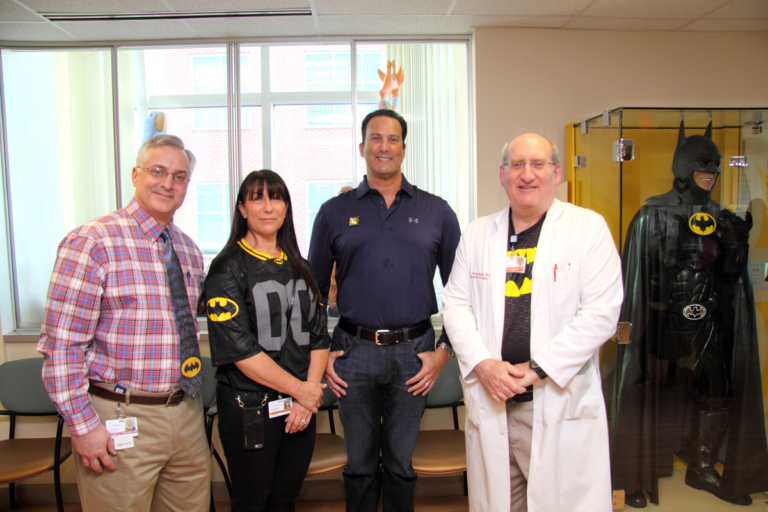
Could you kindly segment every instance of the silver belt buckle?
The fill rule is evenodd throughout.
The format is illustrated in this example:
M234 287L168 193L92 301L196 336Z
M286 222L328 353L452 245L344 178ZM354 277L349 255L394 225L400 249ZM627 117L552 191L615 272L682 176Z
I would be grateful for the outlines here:
M375 344L381 346L381 344L379 341L379 334L389 334L391 331L387 329L380 329L375 332Z

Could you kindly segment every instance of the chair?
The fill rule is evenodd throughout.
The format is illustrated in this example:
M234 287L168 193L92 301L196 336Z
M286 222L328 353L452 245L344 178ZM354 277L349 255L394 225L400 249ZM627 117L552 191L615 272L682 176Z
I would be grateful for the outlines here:
M0 415L9 416L9 439L0 441L0 484L9 484L10 505L12 509L16 506L15 483L53 470L57 508L59 512L63 512L60 476L60 466L72 453L71 439L62 437L64 421L59 415L56 438L25 438L19 439L15 437L16 418L20 416L57 416L58 412L46 391L42 379L42 358L31 358L6 362L0 365L0 399L5 409L0 411Z
M205 427L208 444L214 457L222 472L229 496L231 497L231 483L226 466L223 460L218 452L212 444L212 436L214 420L217 414L216 393L216 370L212 365L211 359L207 357L201 357L203 377L203 384L200 391L205 413ZM215 512L213 490L211 489L210 511Z
M460 371L457 359L451 359L445 366L436 381L433 388L427 396L427 408L438 408L451 407L453 414L454 429L436 430L420 430L412 459L413 470L418 474L429 476L446 475L460 473L464 474L465 495L467 490L466 481L467 462L464 431L459 429L458 407L463 405L463 392L460 381Z
M323 411L328 412L330 426L330 433L317 433L314 450L306 478L325 475L342 470L347 466L347 459L346 450L343 438L336 433L333 410L337 408L337 399L329 387L325 387L323 396L322 404L318 412Z

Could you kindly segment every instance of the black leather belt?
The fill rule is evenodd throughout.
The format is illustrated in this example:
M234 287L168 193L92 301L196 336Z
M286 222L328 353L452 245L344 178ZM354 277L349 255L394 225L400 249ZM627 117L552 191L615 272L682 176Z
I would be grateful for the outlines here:
M387 329L383 329L375 330L359 327L344 318L340 318L338 324L341 329L354 336L358 336L358 331L360 338L375 342L378 345L386 346L408 341L419 337L423 335L432 327L431 320L427 319L411 327L393 330Z
M527 393L518 394L514 395L510 400L514 402L519 403L529 402L533 400L533 392L525 392Z
M162 405L171 406L178 405L186 396L185 392L179 389L167 394L156 396L138 395L130 393L118 393L107 389L91 382L88 392L91 394L107 400L122 403L142 405Z

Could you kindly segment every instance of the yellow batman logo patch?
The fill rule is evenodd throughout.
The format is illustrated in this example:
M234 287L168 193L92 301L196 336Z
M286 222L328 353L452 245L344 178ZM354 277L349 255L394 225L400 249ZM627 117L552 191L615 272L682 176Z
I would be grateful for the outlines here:
M192 378L200 372L201 368L201 362L199 358L195 357L191 357L185 360L181 366L181 372L184 377L188 378Z
M233 301L229 299L220 297L216 297L207 301L207 315L210 320L216 322L221 322L229 320L237 315L239 311L238 305Z
M349 226L355 226L359 225L360 219L359 221L359 217L350 217L349 220Z
M694 234L702 236L708 235L714 232L717 225L714 217L708 213L700 212L691 216L689 220L689 227Z

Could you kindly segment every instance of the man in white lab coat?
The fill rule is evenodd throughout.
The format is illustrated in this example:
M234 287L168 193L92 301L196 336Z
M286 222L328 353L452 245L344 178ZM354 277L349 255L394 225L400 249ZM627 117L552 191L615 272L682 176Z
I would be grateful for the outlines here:
M612 509L607 422L599 369L598 352L601 345L614 334L623 297L619 256L609 230L601 215L555 199L555 188L562 175L555 145L537 134L524 134L504 146L499 176L511 204L501 212L475 220L462 235L449 282L443 294L443 321L460 364L467 410L466 435L470 510L488 512L510 511L553 512L606 512Z

